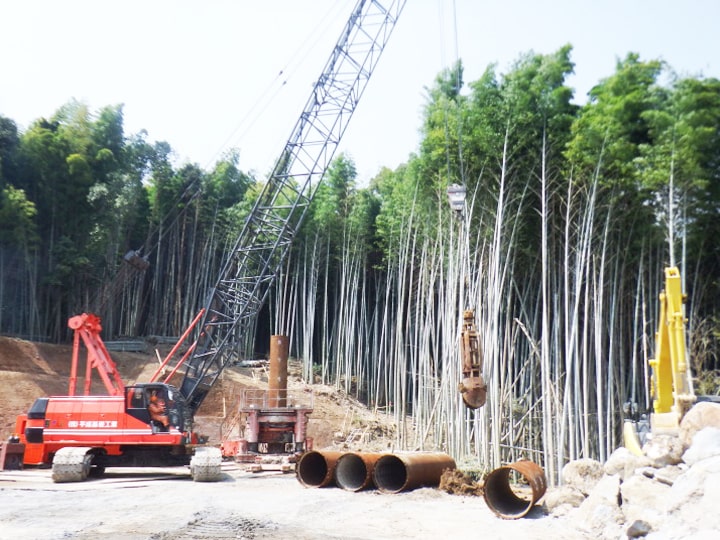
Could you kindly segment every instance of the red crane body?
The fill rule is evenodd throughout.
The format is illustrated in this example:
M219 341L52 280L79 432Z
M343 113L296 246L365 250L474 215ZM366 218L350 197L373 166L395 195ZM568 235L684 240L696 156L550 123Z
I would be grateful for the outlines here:
M182 447L192 440L175 426L170 426L167 432L156 432L150 424L147 407L131 408L133 395L138 391L146 393L151 389L143 385L127 387L127 398L120 396L53 396L36 400L28 414L19 416L16 425L16 432L22 434L21 440L25 445L24 463L28 465L40 465L52 463L52 457L59 449L69 446L85 446L102 448L105 457L122 457L131 447L152 446L173 446ZM116 459L107 459L105 465L115 464Z
M191 465L191 472L200 479L207 480L219 475L220 452L201 446L202 438L192 432L192 415L181 393L167 382L151 382L125 386L100 336L102 328L99 317L91 314L84 314L70 318L68 325L75 331L68 395L38 398L27 413L17 417L15 431L19 440L25 447L23 463L27 465L53 465L53 478L57 481L80 481L93 474L101 474L107 466L150 466ZM209 473L207 466L197 467L198 473L193 473L193 458L198 448L202 448L214 456L215 470ZM76 395L77 376L82 342L87 352L84 388L84 395ZM91 395L91 377L93 369L97 370L109 395ZM61 466L56 467L59 454Z

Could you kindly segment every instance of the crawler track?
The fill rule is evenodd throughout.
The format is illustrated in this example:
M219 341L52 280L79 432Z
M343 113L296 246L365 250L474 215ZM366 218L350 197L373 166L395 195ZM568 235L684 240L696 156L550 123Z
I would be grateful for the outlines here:
M207 447L205 448L197 448L190 462L190 470L193 481L200 482L215 482L220 480L222 475L221 469L222 461L222 456L219 448Z
M90 472L92 460L92 455L88 453L92 448L86 447L66 447L56 451L52 465L52 480L57 483L66 482L81 482L86 480Z

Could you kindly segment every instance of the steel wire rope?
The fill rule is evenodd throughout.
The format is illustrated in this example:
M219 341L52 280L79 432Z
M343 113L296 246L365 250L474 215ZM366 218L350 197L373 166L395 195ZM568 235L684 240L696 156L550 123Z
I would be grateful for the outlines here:
M325 15L319 19L317 24L296 49L277 74L260 93L254 103L247 111L211 159L213 162L228 146L237 147L241 141L245 139L249 132L262 117L270 106L276 101L278 96L286 87L298 70L307 60L311 52L316 49L318 44L329 32L322 28L334 28L334 21L345 18L346 6L355 0L347 0L343 2L332 2L330 9L326 11Z
M316 49L323 38L329 34L328 28L334 28L334 22L340 19L344 25L349 5L354 5L356 0L346 0L342 2L332 2L331 6L319 20L313 29L303 40L299 47L293 48L294 52L272 80L266 86L232 132L207 164L208 169L227 147L237 147L267 110L277 99L280 93L287 88L288 83L302 65L306 63L311 52ZM232 240L224 249L227 258L228 247L232 247ZM286 142L284 138L282 140L278 139L277 147ZM275 147L274 143L268 146ZM276 155L271 159L277 159Z
M232 132L205 165L203 170L210 169L232 141L242 141L252 128L274 102L292 77L307 60L311 52L317 48L318 44L329 32L323 28L333 28L334 21L341 19L344 21L348 5L356 0L347 0L343 2L332 2L330 7L318 21L314 28L304 39L299 47L294 49L293 53L285 65L263 90ZM132 254L145 261L149 265L148 258L161 244L164 236L169 233L185 213L193 201L201 195L203 186L199 178L187 185L183 191L175 200L170 211L165 214L159 222L150 227L143 246L127 253L109 287L100 289L93 298L91 306L96 307L97 312L104 310L109 301L117 296L122 289L129 285L129 281L136 273L129 268L127 256Z
M459 178L463 186L467 187L466 180L463 154L462 137L462 111L460 105L459 99L456 99L457 127L458 146ZM449 111L449 106L446 100L443 111L445 143L446 164L448 179L448 182L452 176L452 168L450 158ZM455 0L452 1L452 27L454 46L454 67L459 68L459 51L457 21L457 13ZM460 97L461 86L462 82L460 68L456 69L453 89L456 91L456 98ZM441 54L442 64L445 65L445 57L444 46L441 46ZM441 29L441 33L445 33L442 23L443 15L442 9L440 9ZM444 43L443 39L440 43Z
M220 156L223 150L241 127L248 122L248 117L262 105L260 110L245 128L241 135L243 137L271 104L287 82L291 74L297 70L297 65L283 81L263 106L262 104L263 98L267 96L268 92L283 74L288 71L287 66L292 64L297 56L305 49L312 50L320 39L318 28L326 26L325 21L338 18L342 13L338 6L343 9L348 2L343 3L333 2L331 8L319 22L316 27L304 41L302 45L295 52L284 68L280 70L278 74L266 87L256 101L243 118L233 133L225 142L208 163L206 163L205 168L212 166L212 162ZM202 192L202 185L197 179L186 186L182 193L175 200L172 210L163 216L162 220L151 229L142 248L136 251L142 252L146 258L152 252L151 245L158 245L163 237L162 232L155 242L153 238L159 229L167 231L174 226L189 206ZM312 46L307 46L312 36L317 36ZM298 66L303 64L302 58ZM307 58L307 52L303 56ZM189 198L185 198L189 194Z
M91 312L100 313L104 310L107 304L117 296L122 289L129 285L129 280L138 272L132 272L129 267L133 267L143 275L149 265L148 258L160 244L167 231L171 230L197 197L202 193L202 184L197 177L185 187L181 194L174 199L171 209L162 216L161 220L153 225L152 220L143 244L139 249L131 249L123 256L118 269L108 287L101 286L89 302L88 308ZM133 257L128 258L131 254L145 262L147 266L141 267L130 262Z
M460 60L458 36L456 0L452 1L452 26L456 72L456 79L455 81L457 101L456 99L458 157L459 177L462 185L467 189L465 165L463 151L463 139L462 135L463 125L463 116L462 103L460 99L460 95L462 82L460 66ZM464 221L463 256L461 262L463 266L463 282L464 286L463 290L464 296L461 300L466 308L470 308L471 303L469 300L472 296L470 292L470 250L469 245L470 223L470 219L472 212L467 210L467 202L465 211L468 215L464 217Z
M131 253L148 263L148 257L154 251L154 247L160 244L164 234L157 231L170 230L185 212L191 202L201 194L201 185L193 190L198 182L194 179L174 201L173 209L165 214L160 222L149 228L145 241L140 248L128 251L125 255L115 276L107 288L101 287L89 303L89 310L95 313L101 313L109 301L115 298L119 291L126 286L126 282L132 275L127 266L136 266L129 262L128 257ZM191 196L185 200L187 193ZM172 223L166 223L172 218ZM157 240L153 239L157 233ZM180 203L185 203L181 208Z
M236 141L234 146L246 136L250 130L276 100L289 81L306 61L310 54L329 31L322 31L323 28L333 28L333 22L341 18L344 20L348 5L356 0L347 0L343 2L332 2L330 7L312 30L304 39L275 77L266 86L232 132L205 165L204 169L210 168L232 141ZM165 214L160 221L149 229L143 246L136 250L130 250L147 262L148 258L161 243L163 238L186 212L192 202L201 195L203 186L199 178L187 185L183 191L175 200L170 211ZM94 296L91 305L97 306L97 311L102 311L110 300L116 296L133 275L122 262L121 266L108 288L100 291Z
M467 187L466 182L465 170L463 154L462 135L463 121L461 106L457 110L458 130L457 134L458 138L458 154L460 179L463 185ZM460 62L457 24L457 16L456 1L452 1L453 32L455 51L455 63L459 68L459 60ZM457 73L456 85L458 96L459 96L462 82L460 72L458 68Z
M201 194L202 187L197 180L193 180L174 201L173 209L165 214L160 222L151 227L148 231L145 241L141 247L126 253L115 276L107 288L101 287L90 302L89 307L91 312L96 313L102 312L110 300L115 298L124 287L135 272L131 272L128 265L138 269L144 274L145 268L140 268L129 262L128 257L131 253L143 260L149 265L148 258L153 252L155 247L159 246L165 233L170 230L184 214L192 202ZM185 198L189 192L190 198Z
M471 286L470 273L470 249L469 245L470 219L467 202L460 216L460 224L458 230L457 269L459 281L458 288L459 324L462 324L464 310L472 309L470 299L474 296L470 291ZM453 43L454 47L454 74L450 70L449 75L455 75L452 88L455 101L455 109L457 125L458 179L467 192L466 172L464 162L462 139L462 104L460 98L462 80L460 66L456 2L453 0L451 18ZM452 183L453 173L453 168L451 160L450 135L450 95L444 101L443 114L446 164L448 184ZM465 427L465 435L469 442L476 427L475 423L478 418L474 409L469 409L469 413ZM444 17L443 2L440 0L439 18L441 22L441 57L442 65L446 65L445 52Z

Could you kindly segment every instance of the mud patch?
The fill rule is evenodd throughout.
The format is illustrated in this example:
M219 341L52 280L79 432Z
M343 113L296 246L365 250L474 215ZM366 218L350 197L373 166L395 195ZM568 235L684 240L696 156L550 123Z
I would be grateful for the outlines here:
M447 493L456 495L479 496L483 496L483 484L472 480L470 476L457 469L445 470L442 475L440 480L439 489Z

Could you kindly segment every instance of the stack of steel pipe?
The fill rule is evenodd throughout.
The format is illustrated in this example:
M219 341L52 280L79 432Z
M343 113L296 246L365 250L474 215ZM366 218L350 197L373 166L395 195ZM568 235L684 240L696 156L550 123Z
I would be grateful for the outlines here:
M489 508L498 516L507 519L515 519L525 516L545 493L547 485L546 478L543 470L540 466L529 460L521 460L494 470L486 478L484 484L484 498ZM530 496L520 496L511 485L511 474L514 471L520 474L531 490Z
M456 468L455 461L448 454L431 452L383 453L312 451L301 455L296 466L296 474L299 481L306 487L322 487L334 485L350 491L357 491L368 488L376 487L383 493L396 493L422 487L438 487L443 470Z

